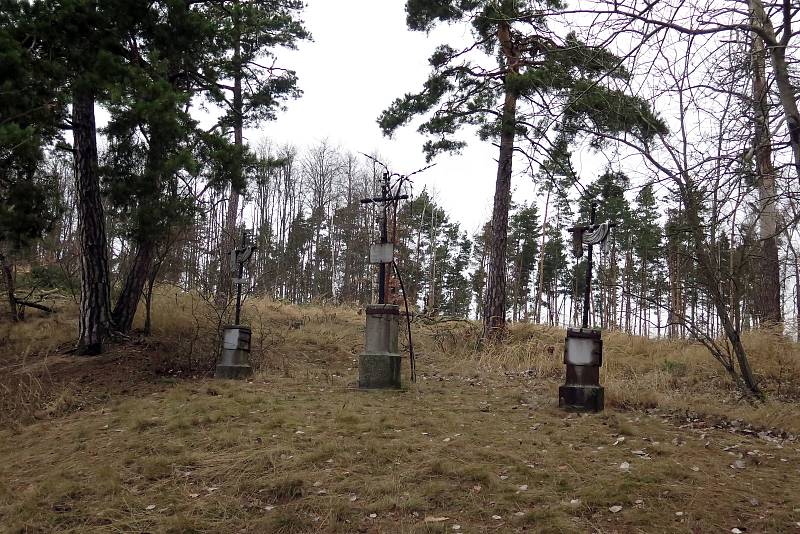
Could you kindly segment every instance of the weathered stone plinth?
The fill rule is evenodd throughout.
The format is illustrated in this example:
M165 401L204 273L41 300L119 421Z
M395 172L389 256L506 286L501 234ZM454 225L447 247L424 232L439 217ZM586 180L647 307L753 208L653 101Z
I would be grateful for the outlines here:
M399 306L386 304L367 305L366 312L365 350L359 357L359 376L358 385L360 389L397 389L401 387L401 366L402 358L398 350Z
M231 325L225 327L223 333L223 347L222 352L216 366L215 378L230 379L241 378L252 375L252 369L250 365L250 352L251 330L249 327L240 325Z
M599 412L604 410L604 388L601 386L589 386L563 385L559 387L559 406L564 409L569 411L592 412Z
M362 353L359 357L359 388L364 389L397 389L401 387L401 366L402 356L394 354L376 354Z
M591 329L575 329L569 328L565 339L564 362L566 366L566 379L565 384L559 387L559 407L571 411L598 412L604 410L604 389L599 383L599 370L602 363L602 340L600 331Z

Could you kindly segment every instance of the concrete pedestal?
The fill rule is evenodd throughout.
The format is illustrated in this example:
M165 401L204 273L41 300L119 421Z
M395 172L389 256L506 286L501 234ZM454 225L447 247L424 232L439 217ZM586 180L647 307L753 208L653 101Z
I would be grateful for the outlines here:
M568 329L565 341L564 360L566 367L566 379L565 384L559 387L559 407L572 411L597 412L604 410L604 389L599 383L599 370L602 363L602 346L601 331L589 329Z
M402 358L398 350L399 306L387 304L379 304L366 306L366 323L365 350L359 357L359 376L358 385L360 389L397 389L401 387L401 366Z
M240 378L252 375L252 369L250 365L250 352L251 330L249 327L240 325L231 325L224 327L223 335L223 347L222 352L216 366L215 378L232 379Z

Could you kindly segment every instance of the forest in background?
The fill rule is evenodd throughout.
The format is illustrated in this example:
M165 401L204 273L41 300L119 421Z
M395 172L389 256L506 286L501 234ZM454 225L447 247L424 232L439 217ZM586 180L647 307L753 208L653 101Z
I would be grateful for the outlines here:
M368 304L374 297L376 272L368 262L370 244L377 241L377 210L363 206L359 200L374 196L382 171L362 156L322 142L305 150L290 146L276 147L265 143L257 151L238 218L259 249L249 269L255 293L294 303L322 301ZM599 217L620 222L611 245L598 263L602 289L595 303L595 324L636 334L681 336L681 330L659 323L658 304L669 302L670 263L664 253L666 245L652 186L643 187L632 204L624 197L631 184L625 174L608 172L589 187L591 194L602 200ZM399 207L389 226L396 228L397 258L411 305L423 312L463 318L479 318L484 287L487 256L485 231L470 236L425 189ZM583 264L572 260L566 229L588 213L585 202L573 214L569 199L549 194L545 231L537 203L515 205L510 218L509 285L509 315L512 320L556 324L575 323L579 312L584 277ZM173 284L182 290L215 293L218 282L227 192L208 190L200 179L190 191L197 200L192 219L169 236L160 247L151 280ZM44 165L58 195L59 214L46 238L19 255L15 270L22 287L38 290L65 289L76 299L80 285L73 173L69 160L51 156ZM109 202L107 221L115 294L130 265L135 246L126 232L127 215ZM700 316L708 303L689 288L681 290L689 317ZM673 278L688 287L692 278L686 274ZM653 300L632 298L633 292L649 296Z
M376 195L383 171L365 157L322 141L305 149L263 143L256 150L237 218L240 230L245 230L259 249L248 269L253 293L293 303L331 302L365 304L375 300L376 270L368 261L370 244L378 241L379 211L359 201ZM676 320L669 320L665 310L673 309L693 323L707 321L710 331L720 333L710 301L699 286L691 263L690 246L683 232L678 202L669 204L665 226L660 221L665 200L656 197L652 183L634 189L625 173L606 172L586 188L588 197L599 199L598 219L618 221L610 242L597 261L597 288L592 307L592 324L637 335L680 338L692 335ZM394 231L398 263L410 303L419 313L479 319L487 266L487 229L470 235L427 190L421 190L390 215L390 232ZM567 228L588 219L588 201L575 203L557 190L544 192L545 215L537 202L513 205L510 216L507 276L509 287L508 314L510 320L556 325L578 324L581 311L585 263L573 258ZM194 204L190 219L175 228L159 246L149 282L170 284L180 289L214 295L218 289L228 191L210 189L200 174L187 193ZM55 152L42 163L41 178L49 181L57 214L45 238L5 258L15 284L38 295L58 288L75 300L79 295L79 256L73 170L70 160ZM117 294L137 250L129 234L130 217L108 194L106 206L113 294ZM753 272L737 304L742 329L757 328L757 282ZM796 298L793 248L782 247L782 302L791 304ZM728 247L720 252L727 258L737 252ZM101 152L101 162L113 155ZM637 196L629 202L632 188ZM391 285L400 298L398 285ZM109 193L115 185L106 183Z

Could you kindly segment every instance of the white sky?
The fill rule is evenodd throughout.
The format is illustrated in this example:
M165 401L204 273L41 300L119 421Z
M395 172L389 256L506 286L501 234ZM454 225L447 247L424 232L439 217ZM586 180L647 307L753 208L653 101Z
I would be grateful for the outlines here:
M369 153L376 150L395 172L407 173L426 165L421 148L426 138L415 131L419 121L402 128L390 139L383 136L376 122L379 115L395 98L420 89L429 72L428 58L438 44L469 38L465 27L442 28L429 36L406 29L404 0L309 0L303 18L315 41L301 43L297 52L280 52L280 63L297 71L300 86L304 93L301 99L289 103L287 111L280 114L277 121L266 123L257 131L250 132L248 141L255 145L264 136L280 144L288 142L303 148L325 138L346 150ZM470 143L461 155L436 157L437 166L415 177L414 193L418 194L424 186L436 193L437 201L471 234L490 218L494 189L497 149L465 131L464 137ZM516 175L512 184L518 200L533 197L533 185L527 177Z

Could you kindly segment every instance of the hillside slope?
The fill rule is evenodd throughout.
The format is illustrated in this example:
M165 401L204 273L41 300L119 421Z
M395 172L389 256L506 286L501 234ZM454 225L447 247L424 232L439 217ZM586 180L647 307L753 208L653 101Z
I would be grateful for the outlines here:
M213 362L214 324L193 299L161 295L153 337L116 344L105 357L81 359L58 353L70 339L69 309L54 317L36 319L3 331L4 422L0 435L0 529L9 532L565 532L582 531L619 532L794 531L800 528L800 444L795 437L799 421L797 346L765 332L752 337L754 364L771 396L769 402L754 407L743 403L698 346L607 335L604 381L608 388L608 409L600 415L565 414L554 406L562 374L560 330L529 326L513 329L508 345L480 353L474 352L476 327L463 321L415 324L419 380L402 392L364 392L354 389L363 318L355 308L313 307L299 308L266 301L251 302L247 313L255 335L253 357L260 368L251 382L214 381L205 375Z

